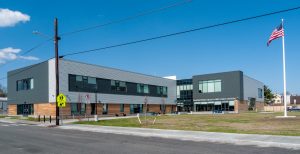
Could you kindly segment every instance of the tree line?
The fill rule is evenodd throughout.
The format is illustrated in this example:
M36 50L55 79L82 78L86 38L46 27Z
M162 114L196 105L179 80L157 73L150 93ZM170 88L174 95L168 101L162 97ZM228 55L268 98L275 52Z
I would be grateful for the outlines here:
M0 84L0 97L7 97L7 89L3 86Z

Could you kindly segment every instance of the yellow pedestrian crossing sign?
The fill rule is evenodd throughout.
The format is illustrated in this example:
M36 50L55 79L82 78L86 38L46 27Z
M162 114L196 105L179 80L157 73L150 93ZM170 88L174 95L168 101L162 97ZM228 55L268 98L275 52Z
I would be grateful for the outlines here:
M60 107L65 107L66 105L66 96L63 94L59 94L56 99L57 99L57 106Z

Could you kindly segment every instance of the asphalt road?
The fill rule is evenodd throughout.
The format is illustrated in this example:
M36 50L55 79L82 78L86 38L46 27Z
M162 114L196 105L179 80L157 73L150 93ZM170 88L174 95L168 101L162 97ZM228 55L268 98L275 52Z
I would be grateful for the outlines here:
M63 130L56 128L48 128L23 124L3 123L0 122L0 154L15 154L22 153L20 154L32 153L55 154L101 154L170 154L186 154L190 153L201 154L214 154L218 153L233 154L254 154L252 153L262 154L266 153L279 154L300 153L300 151L276 148L264 148L252 146L242 146L227 144L223 144L204 142L181 141L177 140L146 137L140 137L121 135L78 131L72 130Z

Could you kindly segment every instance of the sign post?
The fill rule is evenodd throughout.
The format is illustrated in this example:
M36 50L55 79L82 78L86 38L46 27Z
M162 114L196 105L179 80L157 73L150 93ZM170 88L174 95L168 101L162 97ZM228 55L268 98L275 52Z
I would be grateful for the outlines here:
M65 95L61 93L61 94L58 95L56 99L58 108L59 108L59 111L60 115L59 113L60 117L62 126L63 124L62 114L60 113L61 111L60 107L61 108L66 106L66 100L67 100Z

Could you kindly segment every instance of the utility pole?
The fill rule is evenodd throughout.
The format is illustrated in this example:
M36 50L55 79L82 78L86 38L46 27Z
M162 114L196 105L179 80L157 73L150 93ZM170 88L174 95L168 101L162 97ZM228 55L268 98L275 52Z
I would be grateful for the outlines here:
M60 39L60 37L58 35L58 20L59 19L55 18L54 23L54 38L55 54L55 63L56 79L56 96L55 98L56 102L55 107L56 105L56 125L59 125L59 109L57 101L57 99L56 99L59 94L59 63L58 46L58 42Z

